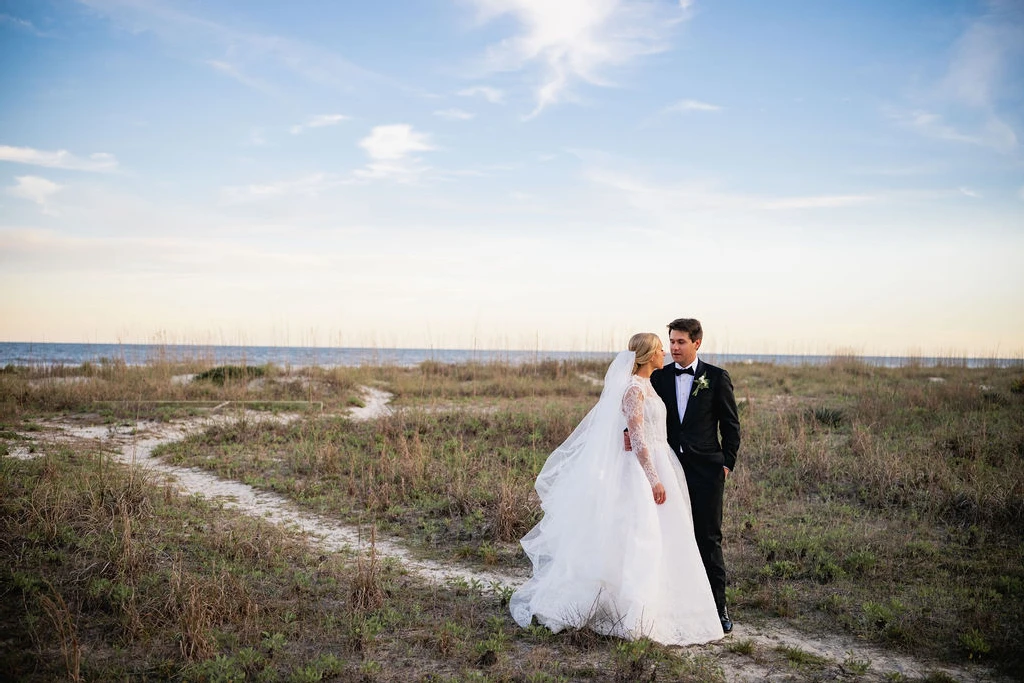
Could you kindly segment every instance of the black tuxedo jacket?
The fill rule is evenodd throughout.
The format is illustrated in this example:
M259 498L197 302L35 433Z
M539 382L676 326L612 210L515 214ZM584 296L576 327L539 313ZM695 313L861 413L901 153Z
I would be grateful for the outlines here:
M719 464L734 470L740 443L740 426L732 382L728 372L721 368L705 363L698 359L694 381L682 421L678 417L675 364L671 363L653 373L650 378L652 385L667 407L667 435L669 443L684 465L688 460ZM702 376L706 377L709 387L699 391L695 397L692 393Z

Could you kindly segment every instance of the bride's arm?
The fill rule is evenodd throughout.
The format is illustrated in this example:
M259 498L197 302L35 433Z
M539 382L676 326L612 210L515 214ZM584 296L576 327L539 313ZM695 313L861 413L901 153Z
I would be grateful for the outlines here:
M623 397L622 408L627 420L628 432L633 450L652 488L660 485L660 480L653 464L643 426L643 411L644 395L642 390L638 385L628 387Z

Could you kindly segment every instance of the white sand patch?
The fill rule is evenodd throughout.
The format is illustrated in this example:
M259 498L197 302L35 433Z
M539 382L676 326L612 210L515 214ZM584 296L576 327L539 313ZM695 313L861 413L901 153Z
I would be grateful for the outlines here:
M170 378L170 383L173 385L178 386L190 384L194 380L197 375L193 373L194 374L187 374L175 375Z
M356 406L349 409L349 414L352 419L359 420L369 420L387 416L391 414L392 410L388 404L392 397L390 393L376 388L363 386L365 387L361 387L365 405L361 407Z
M95 382L99 383L107 381L97 377L73 376L65 376L63 377L49 377L45 378L28 380L27 385L34 389L62 386L71 386Z
M22 460L30 460L40 457L44 454L38 451L34 452L30 451L29 447L25 446L16 446L12 448L9 447L6 457Z
M465 403L449 402L444 402L438 401L428 404L418 404L403 406L397 410L408 413L437 414L459 413L460 414L489 415L497 413L501 408L499 405L490 405L482 404L478 402L469 404Z
M841 664L851 657L856 660L870 662L870 671L887 676L895 671L908 679L923 678L932 673L941 672L962 683L992 681L998 680L992 673L981 669L967 670L919 662L909 657L872 646L854 638L842 636L814 637L792 630L778 623L755 626L737 622L730 637L738 639L750 639L769 650L779 647L791 647ZM787 677L777 680L793 680ZM731 681L736 679L726 677Z

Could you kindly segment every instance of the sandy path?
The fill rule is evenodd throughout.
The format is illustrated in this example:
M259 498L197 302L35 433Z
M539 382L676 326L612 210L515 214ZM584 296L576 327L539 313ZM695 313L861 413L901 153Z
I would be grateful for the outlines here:
M37 457L45 454L45 443L73 440L92 440L113 448L115 461L136 465L164 477L184 494L201 496L233 509L309 535L319 547L331 552L366 551L369 542L365 531L301 510L285 497L255 489L238 481L223 479L202 470L165 464L151 454L157 446L185 438L190 434L240 417L216 416L193 419L176 424L140 423L137 428L76 425L67 419L41 422L46 431L22 434L43 447L30 455L22 448L10 454L14 457ZM797 648L839 664L850 658L870 662L869 672L858 679L880 681L895 672L913 680L937 671L967 683L1005 680L980 667L965 669L927 664L906 656L865 644L853 638L841 636L814 637L798 632L778 622L760 625L737 623L730 638L698 649L722 654L720 662L727 681L787 681L800 680L794 669L757 663L753 657L729 654L722 645L732 641L748 639L769 650L782 646ZM489 571L414 557L399 539L376 535L378 556L395 558L411 573L435 584L446 584L452 581L466 582L486 592L500 586L517 586L526 579L526 574L503 571ZM378 389L365 388L366 406L349 409L353 419L372 419L389 414L390 395ZM285 421L296 419L295 415L271 416L248 412L243 419Z

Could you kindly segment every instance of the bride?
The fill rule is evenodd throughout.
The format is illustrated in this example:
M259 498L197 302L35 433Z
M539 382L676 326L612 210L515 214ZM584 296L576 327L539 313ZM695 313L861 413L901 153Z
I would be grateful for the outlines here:
M663 365L664 351L658 335L640 332L630 339L629 350L619 353L608 369L601 398L565 442L550 455L535 482L545 517L520 541L533 565L533 576L513 594L509 605L514 620L524 628L535 618L554 632L567 628L589 628L599 633L633 639L644 637L669 645L704 643L724 636L706 573L695 542L689 498L682 468L666 440L666 407L649 383L650 374ZM628 427L633 452L624 451L622 431Z

